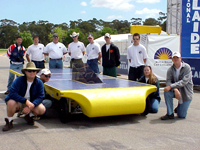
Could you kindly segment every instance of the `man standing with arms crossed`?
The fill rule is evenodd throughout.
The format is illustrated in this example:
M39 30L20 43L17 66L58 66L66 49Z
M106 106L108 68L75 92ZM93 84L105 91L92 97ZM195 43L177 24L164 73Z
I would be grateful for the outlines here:
M18 36L16 38L16 44L11 45L8 49L7 52L7 56L9 57L10 61L10 69L21 69L23 68L24 58L23 59L25 52L25 48L26 47L22 46L22 37ZM9 72L9 76L8 80L7 91L5 92L6 96L8 94L12 83L15 77L15 75L13 73Z
M69 36L72 37L73 41L73 42L70 43L68 47L69 55L71 56L70 67L71 69L72 67L73 62L74 64L79 63L83 64L83 63L82 59L85 53L85 47L83 43L79 41L78 42L79 33L73 32L72 35Z
M187 111L192 100L193 94L193 90L192 73L191 68L189 65L189 64L182 62L181 56L179 52L174 52L172 56L173 65L168 69L167 73L166 86L164 89L164 95L165 101L167 108L167 113L166 115L161 117L161 121L162 120L174 119L173 104L173 98L179 99L178 100L178 107L176 108L176 112L178 116L178 118L185 118L187 114Z
M120 60L119 62L120 56L120 55L118 47L116 46L112 43L111 42L111 37L109 33L106 33L104 37L104 38L106 42L107 43L103 45L101 49L102 53L102 61L103 71L103 75L109 75L107 76L117 77L116 66L117 68L120 64Z
M102 56L101 54L100 45L98 43L94 42L94 38L92 34L89 34L88 37L87 36L89 42L91 42L87 45L86 49L87 59L87 63L90 68L96 73L99 73L98 62L99 61L100 61Z
M147 55L146 48L138 42L140 42L140 35L138 33L134 33L136 34L133 34L133 41L134 43L127 48L127 59L129 60L130 64L129 72L128 77L129 80L136 81L140 79L142 77L143 73L143 69L146 63L147 59Z
M39 38L38 36L34 36L33 39L33 44L29 46L27 50L26 57L29 63L30 62L32 61L33 63L34 61L36 68L45 68L44 61L44 59L45 61L43 52L44 50L44 45L40 43L39 42ZM30 56L31 54L31 60L30 59L29 55Z
M65 55L67 52L67 50L64 44L57 41L59 41L59 38L57 34L55 34L57 33L53 34L53 42L52 42L48 44L47 45L44 49L44 53L45 55L49 55L49 68L51 69L58 68L62 69L63 67L63 63L62 59L63 55Z

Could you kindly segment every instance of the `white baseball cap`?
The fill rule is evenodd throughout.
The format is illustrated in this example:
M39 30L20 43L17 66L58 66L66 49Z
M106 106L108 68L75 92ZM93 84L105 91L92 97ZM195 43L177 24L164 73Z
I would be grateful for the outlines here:
M51 71L50 70L45 68L46 69L42 69L40 72L40 75L44 74L45 75L51 74Z
M172 58L176 56L177 57L181 57L181 54L180 53L176 51L176 52L173 53Z
M110 38L110 34L108 33L107 33L103 36L106 37Z

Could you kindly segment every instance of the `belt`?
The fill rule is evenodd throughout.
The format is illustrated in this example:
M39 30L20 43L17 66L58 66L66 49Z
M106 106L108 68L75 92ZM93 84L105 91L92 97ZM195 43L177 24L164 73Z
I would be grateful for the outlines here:
M71 58L73 59L70 60L74 61L72 60L82 60L82 58L78 59Z
M37 61L33 60L31 61L38 62L44 62L44 60L40 61Z
M137 68L144 67L144 65L140 65L142 66L132 67L130 68Z
M62 60L62 58L54 59L50 58L50 60Z
M92 61L93 60L98 60L98 58L94 58L96 59L87 59Z
M16 62L10 61L10 64L14 64L18 65L19 64L23 64L23 62Z

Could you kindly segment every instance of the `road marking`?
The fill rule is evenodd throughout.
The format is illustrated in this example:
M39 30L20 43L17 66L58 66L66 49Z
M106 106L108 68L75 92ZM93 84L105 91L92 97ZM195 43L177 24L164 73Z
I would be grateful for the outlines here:
M0 53L0 56L6 56L6 53Z

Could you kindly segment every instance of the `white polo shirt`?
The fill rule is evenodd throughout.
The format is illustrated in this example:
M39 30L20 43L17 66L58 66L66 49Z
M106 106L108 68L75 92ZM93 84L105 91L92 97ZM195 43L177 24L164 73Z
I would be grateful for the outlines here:
M63 53L66 53L67 51L67 49L64 44L59 42L55 44L56 43L52 42L48 44L47 44L45 48L44 49L44 53L49 53L49 58L54 59L59 59L63 57Z
M87 58L89 60L98 58L99 55L97 55L101 52L100 47L100 45L96 42L92 43L93 44L89 43L86 48Z
M147 59L147 54L146 49L143 45L139 44L140 45L134 46L133 44L131 45L127 48L127 59L131 59L131 61L130 66L133 67L138 67L146 64L144 64L144 59Z
M76 42L71 42L68 47L68 52L71 53L71 59L81 59L83 56L83 52L85 51L85 47L83 43L79 41L78 42L74 43Z
M29 46L26 53L30 56L31 56L31 60L36 61L43 61L44 59L44 54L43 53L44 49L44 45L40 43L37 44L39 45L35 45L33 44Z

